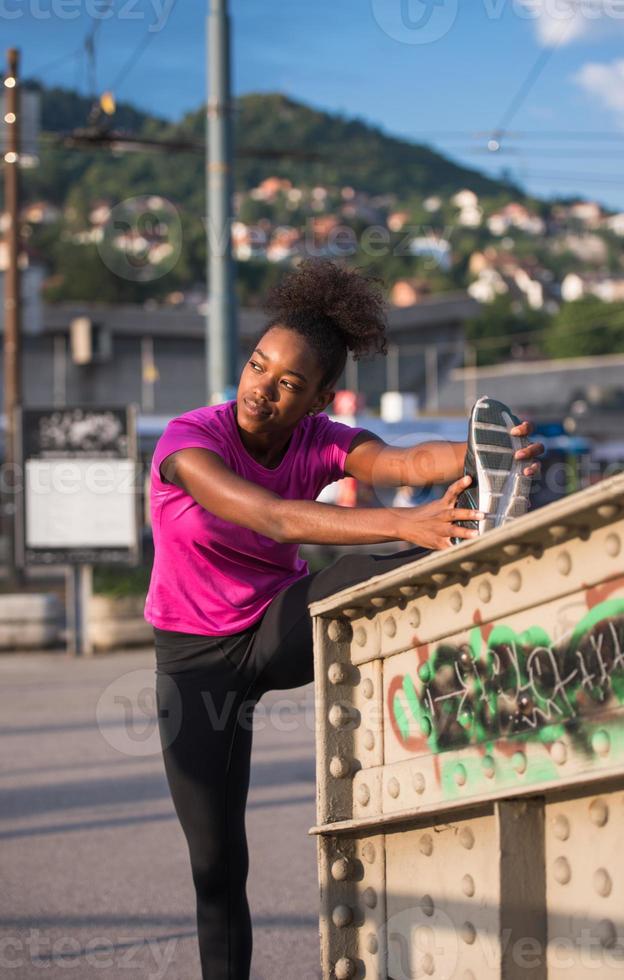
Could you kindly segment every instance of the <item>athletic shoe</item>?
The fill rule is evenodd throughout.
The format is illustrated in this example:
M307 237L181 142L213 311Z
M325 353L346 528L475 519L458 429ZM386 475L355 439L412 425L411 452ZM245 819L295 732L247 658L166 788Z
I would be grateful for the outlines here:
M472 477L472 483L457 499L456 508L480 510L487 515L482 521L457 522L462 526L478 530L480 534L494 528L499 527L524 514L528 510L531 478L522 474L528 460L514 460L515 453L529 444L528 437L512 437L509 431L521 422L505 404L485 396L477 401L471 412L464 474ZM463 539L454 539L454 543L460 543Z

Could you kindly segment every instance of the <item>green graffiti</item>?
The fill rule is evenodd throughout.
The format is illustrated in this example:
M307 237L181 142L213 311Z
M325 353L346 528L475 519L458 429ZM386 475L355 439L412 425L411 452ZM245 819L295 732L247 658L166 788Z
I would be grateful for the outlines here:
M494 743L486 743L484 755L457 756L452 751L441 757L440 774L440 786L445 800L459 799L465 796L465 786L482 789L496 789L497 793L508 789L518 792L519 774L515 764L515 756L494 752ZM526 778L535 786L548 783L556 783L562 774L548 752L531 753L530 746L526 746ZM624 726L617 723L606 723L602 720L599 730L607 734L610 744L610 758L621 760L624 756ZM460 764L465 772L465 785L459 786L456 775ZM588 767L593 766L595 758L588 755ZM590 738L597 726L590 726L587 733Z
M392 697L392 718L398 739L407 744L411 738L424 738L433 753L510 738L549 743L567 733L578 747L592 754L585 728L587 719L609 706L617 707L624 704L624 599L618 598L603 602L589 611L565 639L554 643L546 631L537 624L519 634L509 625L496 624L485 641L481 628L471 629L467 642L459 646L444 641L435 647L414 677L406 675Z

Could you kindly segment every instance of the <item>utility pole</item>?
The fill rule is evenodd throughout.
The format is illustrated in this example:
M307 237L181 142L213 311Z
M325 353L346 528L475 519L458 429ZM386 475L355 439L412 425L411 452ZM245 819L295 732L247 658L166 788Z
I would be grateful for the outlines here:
M232 197L233 193L232 104L230 66L230 26L226 0L209 0L210 7L207 22L207 136L208 150L206 177L207 209L207 269L209 297L206 329L207 403L222 401L237 381L238 353L237 317L231 242Z
M7 231L7 243L8 259L5 275L4 305L4 384L5 450L5 474L4 527L7 531L9 575L16 579L15 552L15 516L16 506L14 481L17 458L16 429L16 409L21 405L21 302L19 261L20 105L18 80L19 52L12 48L7 51L7 73L5 77L4 121L6 136L6 145L4 157L5 197L5 212L8 224Z

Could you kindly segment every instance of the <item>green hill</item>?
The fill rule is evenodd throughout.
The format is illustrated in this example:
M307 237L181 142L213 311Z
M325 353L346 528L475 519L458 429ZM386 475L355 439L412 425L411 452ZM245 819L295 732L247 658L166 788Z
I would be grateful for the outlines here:
M42 134L39 166L23 171L23 194L26 201L45 200L61 208L62 217L56 224L30 228L29 249L51 271L45 294L51 300L76 299L138 302L204 283L206 265L205 216L205 110L201 108L172 123L136 109L122 102L111 119L100 114L98 124L113 131L155 140L195 144L195 152L161 151L123 152L95 149L70 149L58 144L58 136L88 127L92 108L91 100L68 90L29 83L40 91L42 102ZM347 186L385 202L373 208L370 220L361 215L350 221L358 235L369 225L385 221L384 214L396 206L407 209L413 227L436 223L441 232L454 221L456 212L448 203L449 195L461 188L470 188L492 205L524 195L514 187L460 166L429 148L398 139L362 121L320 111L279 94L251 94L237 99L235 119L235 187L243 196L268 176L287 178L298 188L310 189L319 184L330 190L324 207L328 213L340 214L340 189ZM142 195L158 195L177 207L182 225L182 252L174 268L145 282L127 281L103 265L96 243L89 240L92 204L102 199L114 204ZM240 217L251 224L266 217L272 225L290 224L302 229L318 212L308 200L293 209L283 198L273 205L245 196ZM424 263L403 251L394 253L390 247L384 257L365 255L360 248L351 258L382 276L389 285L402 276L417 273ZM238 289L243 302L255 303L280 273L279 264L262 261L238 262ZM456 276L430 275L433 291L462 286L462 257ZM422 200L435 193L446 203L434 217L423 210ZM469 235L461 254L480 243L482 232Z
M463 186L483 195L509 194L510 186L459 165L427 147L396 138L362 121L320 111L279 94L253 94L238 98L235 128L236 146L246 152L236 160L235 182L238 190L246 190L270 174L291 179L297 185L348 185L372 194L394 193L401 201L416 195L449 194ZM28 196L42 196L60 205L77 180L84 181L89 192L118 199L157 188L159 193L184 206L196 207L204 194L203 160L200 154L130 154L112 157L101 152L84 152L53 149L44 143L40 167L30 173L26 185ZM106 125L113 129L164 140L204 138L205 114L203 107L172 124L122 103ZM86 125L91 107L90 100L71 91L38 87L42 97L42 129L51 133L67 132ZM317 153L323 160L312 162L295 158L265 159L248 155L253 151L290 151Z

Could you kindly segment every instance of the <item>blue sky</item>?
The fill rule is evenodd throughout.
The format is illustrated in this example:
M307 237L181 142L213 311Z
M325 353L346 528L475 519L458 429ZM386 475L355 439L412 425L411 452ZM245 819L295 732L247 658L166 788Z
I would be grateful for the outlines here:
M392 133L430 145L467 164L496 174L505 166L536 195L580 193L624 209L624 175L621 164L624 148L624 0L230 0L233 23L233 74L235 92L280 91L318 107L364 118ZM205 0L0 0L0 28L4 48L12 44L22 49L23 74L86 91L87 77L81 46L90 24L99 23L96 40L98 89L108 88L141 42L146 46L117 89L117 97L172 119L203 102L205 83ZM510 134L499 153L487 153L487 134L499 127L535 66L542 68L509 123Z

